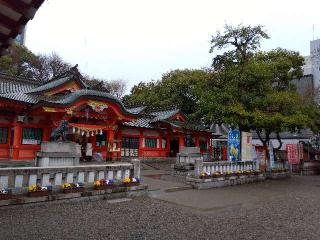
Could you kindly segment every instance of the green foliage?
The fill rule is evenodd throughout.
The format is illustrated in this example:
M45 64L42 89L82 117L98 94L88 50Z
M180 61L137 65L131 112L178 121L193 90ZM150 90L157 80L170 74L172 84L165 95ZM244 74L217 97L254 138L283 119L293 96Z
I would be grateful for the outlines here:
M256 130L261 137L264 132L265 139L261 139L265 145L269 142L271 132L278 133L285 130L293 131L308 127L316 129L318 125L313 118L320 113L313 101L304 102L289 82L294 78L300 78L303 74L302 68L304 60L299 53L279 48L267 52L259 51L260 43L262 39L268 39L269 37L263 30L261 26L257 26L253 27L240 25L236 27L226 25L223 33L218 32L217 35L212 37L210 52L227 48L229 50L217 56L213 59L213 67L215 71L215 79L207 85L206 90L200 100L200 108L202 113L210 122L227 123L236 126L245 131Z
M212 74L209 70L192 70L186 69L184 70L177 70L171 71L163 75L161 80L148 83L144 83L142 82L132 88L131 94L124 97L123 100L127 105L146 105L155 108L175 107L180 109L191 118L196 118L199 110L199 95L201 95L202 85L209 80Z
M20 76L31 78L33 78L36 70L37 60L37 56L30 51L25 47L17 44L14 44L9 48L10 54L1 57L0 60L0 67L1 71L7 73L11 75Z

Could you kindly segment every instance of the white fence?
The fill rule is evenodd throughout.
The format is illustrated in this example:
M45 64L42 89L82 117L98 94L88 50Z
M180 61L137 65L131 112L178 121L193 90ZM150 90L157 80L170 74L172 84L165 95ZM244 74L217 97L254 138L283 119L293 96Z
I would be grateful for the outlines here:
M256 163L251 161L241 162L229 162L225 161L217 162L204 162L200 159L195 161L195 176L199 176L201 172L207 172L212 173L220 171L219 172L221 173L241 171L256 170Z
M83 183L87 185L93 185L94 181L102 179L120 181L129 176L140 178L140 164L139 160L132 160L132 163L116 163L100 165L87 165L64 167L32 167L10 168L0 168L0 188L10 188L19 191L26 191L28 186L35 184L39 184L42 186L51 186L56 187L61 185L66 182L71 183Z

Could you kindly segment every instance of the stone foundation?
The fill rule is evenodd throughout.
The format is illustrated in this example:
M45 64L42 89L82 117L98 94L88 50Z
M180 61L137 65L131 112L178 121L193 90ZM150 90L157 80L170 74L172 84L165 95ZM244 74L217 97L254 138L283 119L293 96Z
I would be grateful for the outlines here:
M213 178L203 179L192 177L186 177L186 182L194 187L194 188L199 189L204 189L217 188L231 186L244 184L258 182L264 181L266 178L264 174L259 174L261 175L253 176L237 176L225 177Z
M41 145L41 151L36 154L36 166L39 167L62 166L75 166L79 165L79 160L81 156L81 152L80 145L76 143L72 142L60 141L62 142L42 142Z
M103 190L97 190L89 189L82 193L81 192L75 193L69 193L67 194L56 192L48 196L36 197L28 197L25 195L15 195L12 199L4 200L0 200L0 207L3 206L22 204L26 204L44 202L50 202L58 200L70 200L75 199L86 200L113 199L117 198L134 197L147 196L147 191L148 187L145 185L138 185L140 186L122 187L117 187L113 189Z
M279 179L286 179L291 177L291 173L289 172L284 172L276 173L268 172L267 174L267 178L270 179L276 180Z

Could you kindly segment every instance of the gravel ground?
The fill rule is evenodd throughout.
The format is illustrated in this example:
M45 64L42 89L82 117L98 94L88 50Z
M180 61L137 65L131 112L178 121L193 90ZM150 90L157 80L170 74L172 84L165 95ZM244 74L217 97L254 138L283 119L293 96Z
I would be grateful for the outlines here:
M225 206L225 208L208 211L193 209L149 198L136 198L129 202L111 203L104 201L69 202L8 207L0 209L0 239L141 239L249 239L320 239L320 177L297 177L275 189L275 197L264 201L239 205ZM225 188L225 191L231 191L235 187ZM259 184L251 186L259 189Z

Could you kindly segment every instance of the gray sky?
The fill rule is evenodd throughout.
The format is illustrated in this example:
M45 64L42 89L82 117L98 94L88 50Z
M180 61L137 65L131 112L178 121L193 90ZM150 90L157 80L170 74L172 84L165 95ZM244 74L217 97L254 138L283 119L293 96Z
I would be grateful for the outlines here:
M298 51L304 55L309 55L309 42L313 37L313 23L315 27L315 37L320 37L320 0L307 0L303 1L291 0L222 0L87 0L47 0L41 7L32 21L28 23L26 42L27 47L36 53L50 53L54 50L64 59L74 65L78 63L81 71L93 76L108 80L113 79L124 79L130 87L141 81L157 80L164 73L174 69L197 68L209 66L213 55L208 53L210 36L223 27L226 22L230 24L262 24L270 35L271 39L264 42L262 46L264 50L280 47Z

